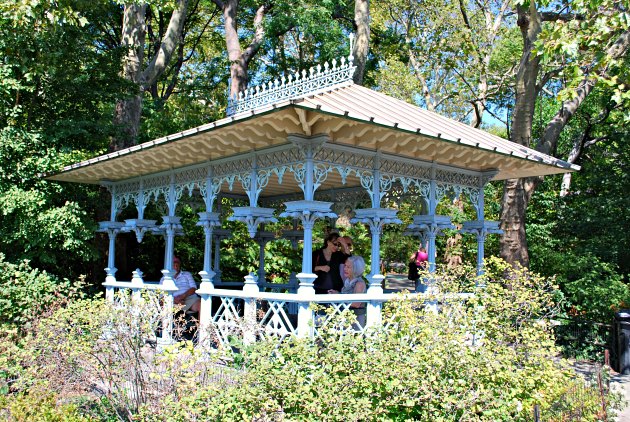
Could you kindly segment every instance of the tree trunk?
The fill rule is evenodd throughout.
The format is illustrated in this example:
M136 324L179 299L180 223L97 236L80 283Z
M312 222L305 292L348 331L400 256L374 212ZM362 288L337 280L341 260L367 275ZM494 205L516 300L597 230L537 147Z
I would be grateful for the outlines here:
M518 6L518 24L522 32L524 43L523 53L517 74L516 87L516 102L512 122L511 140L522 145L529 146L531 138L535 100L539 90L536 84L539 68L539 58L531 56L533 45L540 31L540 17L533 0L528 7ZM525 267L529 267L529 260L525 229L525 212L533 192L542 178L509 180L505 183L502 203L501 218L504 234L500 241L500 254L508 262L514 265L518 262ZM563 103L559 111L546 126L536 150L548 154L555 154L560 135L579 107L593 90L596 81L586 71L586 75L575 90L575 96ZM626 54L630 45L630 31L624 31L606 51L606 56L611 59L617 59ZM570 177L565 177L563 190L567 191ZM599 74L605 74L606 68L597 70Z
M356 38L352 54L354 57L354 64L356 68L353 78L355 84L362 85L364 77L367 58L369 50L370 26L370 17L369 0L355 0L355 10L354 21L356 28Z
M519 264L524 267L529 267L529 259L527 242L525 228L525 213L532 194L540 179L536 178L523 178L521 179L509 179L505 182L502 201L501 217L502 227L504 231L500 244L500 256L509 263L514 266Z
M137 143L142 107L142 94L162 75L169 63L173 53L180 43L188 5L188 0L177 0L176 7L172 13L167 29L156 52L144 70L142 68L144 60L144 51L147 31L146 16L148 7L146 3L133 3L125 4L124 9L122 31L122 46L127 49L123 62L123 77L137 85L138 89L137 93L131 97L119 100L116 105L113 122L119 129L118 135L113 138L110 143L110 151L126 148Z
M144 44L146 36L146 24L145 17L147 5L131 3L124 6L122 33L122 45L127 51L123 60L122 74L125 79L138 84L140 92L141 67L143 60ZM135 95L118 101L115 108L113 123L119 129L118 134L110 142L110 151L115 151L134 144L138 133L142 103L142 96L141 92Z
M540 66L540 57L531 53L536 40L541 30L541 22L533 0L528 6L518 5L518 22L523 38L523 50L516 77L516 99L513 113L510 140L525 146L530 146L535 103L538 92L536 84ZM529 267L529 260L525 228L525 212L535 186L531 179L510 179L505 182L500 217L504 233L500 240L500 256L512 265L519 263L524 267Z
M230 98L234 98L248 86L248 67L250 62L260 49L264 36L263 20L267 9L266 5L259 6L256 11L254 19L254 36L250 44L242 51L238 34L237 19L237 14L239 6L239 0L229 0L223 1L217 0L213 0L216 5L223 11L225 32L225 37L228 56L230 63L230 75L231 79L230 94Z

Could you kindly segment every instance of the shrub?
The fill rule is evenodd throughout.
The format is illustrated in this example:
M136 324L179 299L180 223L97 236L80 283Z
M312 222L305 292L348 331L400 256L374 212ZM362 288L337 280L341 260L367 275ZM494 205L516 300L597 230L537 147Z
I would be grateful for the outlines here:
M530 420L535 404L549 420L562 420L578 407L582 420L603 420L601 394L573 372L566 362L558 358L549 320L557 310L553 300L555 288L549 281L525 271L514 271L502 261L489 259L485 276L476 279L473 268L435 275L428 296L419 301L402 297L389 303L384 312L385 327L371 330L364 337L350 330L354 315L338 317L332 324L320 328L318 339L289 338L282 342L265 341L241 348L239 355L227 355L225 362L239 362L235 369L216 364L226 351L208 354L184 341L160 352L146 342L160 321L159 296L147 294L142 302L135 305L128 299L113 307L101 300L72 302L41 321L22 342L13 364L18 370L12 391L31 395L41 390L58 396L60 403L70 403L66 398L79 396L91 403L103 403L110 407L105 413L126 420L356 420L507 421ZM466 298L452 294L468 288L474 295ZM90 404L82 414L95 415ZM17 393L11 399L21 400Z
M26 329L32 321L40 317L42 313L56 301L75 300L83 296L82 291L84 284L82 280L73 283L66 279L60 280L56 277L45 272L31 267L26 260L16 264L5 261L4 255L0 252L0 328L9 329Z
M95 419L81 415L77 407L72 404L58 404L54 394L21 394L11 397L4 397L0 396L0 415L4 420L16 422L37 422L41 421L52 422L88 422Z
M132 300L129 295L120 295L115 305L100 299L82 299L67 303L41 319L15 344L8 338L0 338L0 367L6 368L4 380L5 392L9 392L14 400L20 400L21 395L51 393L66 401L70 399L80 402L79 411L87 415L113 415L115 420L131 420L141 407L155 408L157 401L170 394L176 397L187 394L199 385L189 383L199 377L211 380L215 368L214 361L195 349L190 341L177 343L163 350L157 348L156 334L165 315L161 303L164 298L160 292L145 292L139 301ZM175 319L175 336L180 336L185 321Z
M232 385L210 385L182 401L168 399L160 413L162 420L232 420L236 419L275 420L418 420L445 421L474 420L500 421L529 420L537 403L545 414L563 416L558 409L558 402L565 401L565 408L581 405L584 420L595 420L601 416L600 396L594 387L585 387L577 400L567 393L585 384L564 361L558 359L549 319L556 310L553 298L555 287L548 281L525 271L515 271L499 260L489 260L485 275L473 289L475 296L465 300L451 295L475 279L474 271L440 274L436 279L429 301L439 303L440 312L435 313L422 302L402 299L392 303L386 311L389 328L373 331L366 337L324 328L319 339L293 339L277 344L273 342L259 343L244 351L245 369L239 383ZM352 321L338 321L347 327Z

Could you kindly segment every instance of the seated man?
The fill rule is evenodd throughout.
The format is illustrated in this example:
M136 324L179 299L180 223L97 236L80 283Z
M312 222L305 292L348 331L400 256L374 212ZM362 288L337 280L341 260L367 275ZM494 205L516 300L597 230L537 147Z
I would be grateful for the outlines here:
M201 301L200 298L195 292L197 290L197 286L190 272L181 271L181 261L179 257L175 256L173 260L173 268L175 272L173 278L178 290L173 293L174 297L174 304L183 305L184 312L193 313L199 313ZM162 278L159 283L162 284L164 279Z

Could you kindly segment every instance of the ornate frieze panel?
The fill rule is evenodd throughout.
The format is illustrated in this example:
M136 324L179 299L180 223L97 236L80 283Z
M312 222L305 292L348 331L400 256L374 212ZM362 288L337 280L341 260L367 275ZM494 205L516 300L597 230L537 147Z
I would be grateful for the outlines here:
M208 166L203 166L189 169L179 172L175 173L175 182L176 186L181 186L181 189L187 189L190 196L195 187L199 188L206 183L207 176L208 172Z
M264 169L272 169L276 168L280 165L287 165L304 162L304 155L297 147L291 147L291 148L265 153L257 154L257 163L259 168Z
M271 182L281 185L287 172L291 172L303 192L306 179L304 149L292 144L288 144L270 149L197 165L187 168L108 185L113 195L113 209L117 213L132 202L140 209L150 201L159 201L163 199L172 204L177 202L187 191L189 196L198 189L206 202L212 204L221 190L233 191L234 182L238 180L246 191L250 190L253 164L257 165L257 186L256 199ZM429 198L431 174L435 175L437 184L436 195L438 200L451 193L457 196L464 193L476 208L479 203L479 189L494 176L494 172L474 173L428 163L414 162L408 159L342 145L324 143L315 150L313 181L315 190L321 186L333 171L338 173L342 184L346 185L349 177L356 177L369 195L373 197L377 187L381 201L393 188L401 190L404 196ZM210 179L210 190L206 185ZM172 183L175 191L170 191Z
M317 162L340 165L344 167L349 167L360 170L373 168L374 154L372 154L358 150L352 151L343 150L324 145L321 149L319 149L315 155L314 160Z
M382 174L387 174L393 176L403 176L407 178L411 178L429 180L431 176L431 169L429 163L425 166L405 161L396 161L392 159L385 159L381 158L381 163L380 170Z
M147 201L148 200L158 200L161 194L162 195L166 196L168 192L168 187L171 179L169 175L160 175L160 176L143 179L143 193Z
M442 169L436 169L436 180L439 182L451 185L455 185L477 187L480 183L480 176L466 173Z
M140 181L131 181L123 183L117 184L116 183L115 187L110 187L110 191L112 192L114 204L116 212L127 206L132 202L134 202L137 195L140 190Z
M213 175L218 177L231 175L235 175L247 172L253 167L253 155L249 157L219 162L221 163L212 164Z

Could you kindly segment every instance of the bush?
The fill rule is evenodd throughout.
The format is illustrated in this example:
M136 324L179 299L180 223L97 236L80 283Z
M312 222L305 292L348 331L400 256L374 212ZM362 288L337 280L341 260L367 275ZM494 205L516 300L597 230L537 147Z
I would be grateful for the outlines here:
M524 271L515 271L499 260L488 260L486 275L476 279L473 268L435 275L428 297L421 301L401 297L387 305L384 317L385 326L360 336L349 329L354 316L336 318L335 323L320 328L318 339L289 338L282 342L266 341L243 347L238 355L225 351L209 354L185 341L160 352L147 343L160 322L159 297L147 293L143 302L134 306L128 298L114 307L102 300L73 302L42 319L16 350L9 348L6 359L16 368L10 401L41 391L57 395L59 403L69 403L68 397L82 397L86 403L103 403L111 408L102 413L126 420L414 420L449 421L470 420L499 421L530 420L535 404L552 420L561 420L577 407L583 420L602 420L600 394L558 357L549 319L557 312L553 300L555 288L549 281ZM475 295L465 298L452 294L468 288ZM234 369L216 363L226 354L225 362L239 363ZM92 406L76 407L80 414L93 415ZM440 307L436 313L427 303Z
M66 279L60 280L56 277L35 268L31 268L28 261L23 261L18 264L13 264L6 261L4 255L0 252L0 328L11 330L19 329L24 330L48 308L57 301L74 300L83 296L82 291L84 284L82 280L73 283Z
M58 404L54 394L21 394L11 397L4 397L0 396L0 415L4 420L16 422L88 422L95 419L81 415L77 407L71 404Z
M630 288L624 283L622 275L618 273L614 265L602 261L595 257L577 256L566 261L563 274L558 279L567 301L572 306L571 313L575 315L579 315L588 320L604 323L610 323L617 310L630 306Z
M0 372L0 384L10 396L9 405L24 395L54 394L65 402L71 401L82 405L77 408L82 414L100 418L106 415L113 420L132 420L141 407L156 408L159 401L170 394L179 397L197 388L199 384L190 382L200 378L212 380L213 371L220 371L213 361L192 346L192 342L180 342L160 351L156 346L156 334L165 315L161 303L164 298L160 292L145 292L140 301L132 301L129 295L120 295L115 305L100 299L81 299L70 302L54 310L40 320L15 344L10 341L15 339L0 336L0 368L6 368L4 378ZM175 337L184 327L184 321L175 319Z
M523 271L514 271L501 261L490 259L485 277L477 280L482 287L473 287L475 296L467 300L459 299L451 294L475 279L474 271L438 275L431 299L440 304L440 313L435 313L422 302L400 299L388 307L386 320L390 328L373 331L366 337L328 329L316 340L294 339L281 343L259 343L244 351L245 370L239 382L233 385L211 385L182 401L171 398L160 412L161 420L233 420L237 419L274 420L414 420L448 421L470 420L507 421L531 419L534 405L539 404L544 414L563 416L557 405L562 400L564 408L581 407L585 421L600 418L601 401L597 389L588 386L578 399L566 393L585 384L564 361L558 359L549 319L557 311L552 299L555 287L546 280ZM338 321L347 327L352 321Z

